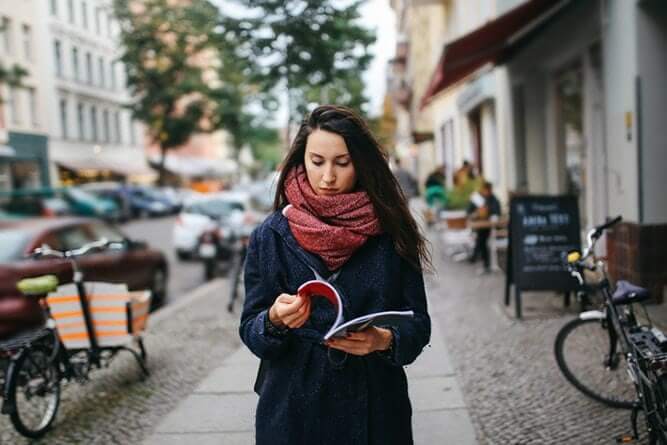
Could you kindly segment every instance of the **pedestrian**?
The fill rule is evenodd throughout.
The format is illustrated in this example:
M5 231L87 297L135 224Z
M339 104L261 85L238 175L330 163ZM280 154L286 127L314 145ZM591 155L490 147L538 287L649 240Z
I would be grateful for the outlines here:
M403 193L408 201L413 198L418 196L419 192L418 185L416 180L409 171L402 167L400 158L395 158L395 162L396 168L394 174Z
M391 171L383 151L363 120L349 108L327 105L315 109L302 124L286 157L277 186L273 213L251 235L245 272L246 298L241 319L240 334L243 341L261 361L255 388L259 396L256 414L256 441L257 445L302 444L337 445L412 444L411 409L404 366L414 361L430 339L430 318L428 314L422 270L431 267L425 242ZM323 342L322 335L332 324L337 315L335 309L323 298L306 299L296 295L299 285L319 276L330 281L342 296L345 319L384 310L413 310L415 315L391 327L370 327L342 338Z
M501 210L499 201L493 192L493 185L489 182L484 182L479 189L479 194L474 194L466 212L470 220L483 221L490 221L493 216L500 216ZM475 244L472 256L469 260L472 264L476 261L478 257L481 257L483 262L483 269L479 272L485 274L490 272L490 259L488 245L488 240L491 232L491 228L478 228L476 232Z

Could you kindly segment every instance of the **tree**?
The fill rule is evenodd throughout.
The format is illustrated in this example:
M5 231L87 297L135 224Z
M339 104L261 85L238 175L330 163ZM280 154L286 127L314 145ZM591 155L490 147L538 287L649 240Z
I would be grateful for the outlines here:
M28 73L24 68L18 65L14 64L8 68L3 65L0 60L0 86L6 84L12 87L16 87L21 86L23 77L27 75ZM0 32L4 32L4 26L0 24ZM0 90L0 104L4 103L3 102Z
M233 0L247 9L247 15L241 18L223 17L222 25L230 39L248 44L247 56L253 58L263 79L263 85L269 88L284 88L287 93L288 120L287 124L288 138L291 124L296 117L304 114L311 103L324 102L336 102L362 109L367 100L364 96L360 78L373 57L368 52L368 46L375 41L374 33L355 22L359 19L359 8L363 0L355 0L346 4L335 0Z
M164 164L167 150L185 144L193 134L214 131L219 123L215 115L216 105L211 101L221 84L215 77L215 65L218 61L214 44L219 10L207 0L114 0L113 8L120 25L123 51L120 60L124 63L127 75L127 85L134 100L128 106L135 118L145 123L149 137L160 147L159 182L164 182Z

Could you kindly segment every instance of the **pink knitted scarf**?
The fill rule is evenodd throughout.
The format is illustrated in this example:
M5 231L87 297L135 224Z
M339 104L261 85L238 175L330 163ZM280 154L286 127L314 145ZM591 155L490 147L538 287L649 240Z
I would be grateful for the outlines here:
M309 184L304 167L300 165L290 171L285 182L285 192L289 205L282 211L288 220L290 228L299 245L307 251L319 255L332 272L342 266L369 237L381 233L380 223L368 194L362 191L327 196L316 194Z

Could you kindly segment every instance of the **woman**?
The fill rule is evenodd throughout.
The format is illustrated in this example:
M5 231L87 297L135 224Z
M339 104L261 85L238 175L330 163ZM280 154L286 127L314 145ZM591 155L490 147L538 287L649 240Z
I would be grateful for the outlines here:
M430 319L428 315L422 273L422 264L430 265L425 245L381 149L364 122L348 108L322 105L314 110L301 126L286 159L278 182L274 205L276 210L251 236L245 268L246 299L241 320L240 334L243 341L262 361L255 388L259 395L256 417L256 444L385 444L412 444L411 409L403 366L414 361L430 339ZM305 300L296 294L300 284L317 277L329 280L342 295L345 319L383 310L413 310L416 316L389 328L371 327L343 338L322 342L322 335L334 321L335 311L324 298Z

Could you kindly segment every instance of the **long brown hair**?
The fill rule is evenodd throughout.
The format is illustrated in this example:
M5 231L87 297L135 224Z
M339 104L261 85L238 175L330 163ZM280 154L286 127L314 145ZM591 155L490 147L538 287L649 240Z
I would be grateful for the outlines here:
M285 193L285 182L288 172L299 165L304 164L305 152L308 137L313 131L320 129L340 135L345 140L357 177L357 187L367 192L384 231L392 237L397 253L419 271L424 264L429 271L433 269L425 238L420 232L417 224L410 212L406 200L395 177L389 168L387 154L381 147L362 118L352 110L346 107L330 105L324 105L318 107L302 122L289 151L281 166L282 170L278 180L273 209L278 210L288 203Z

